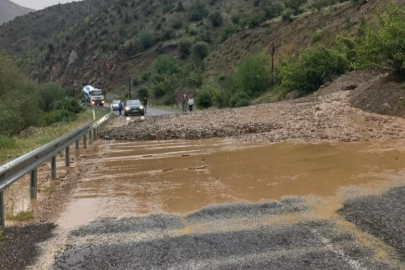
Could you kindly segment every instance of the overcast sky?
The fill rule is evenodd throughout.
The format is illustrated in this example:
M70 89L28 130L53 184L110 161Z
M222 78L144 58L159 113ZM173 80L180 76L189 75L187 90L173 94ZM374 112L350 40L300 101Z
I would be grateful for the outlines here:
M30 8L37 10L43 9L46 7L54 5L60 3L64 3L76 1L78 0L10 0L22 6Z

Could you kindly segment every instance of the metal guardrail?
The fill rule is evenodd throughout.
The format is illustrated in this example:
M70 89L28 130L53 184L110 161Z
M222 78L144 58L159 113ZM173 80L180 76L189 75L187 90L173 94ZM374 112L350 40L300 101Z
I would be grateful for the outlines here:
M42 164L50 160L51 160L51 179L56 180L56 157L59 152L65 150L65 160L66 166L70 166L70 146L75 142L75 155L79 156L79 142L82 137L84 150L87 148L87 137L90 145L95 140L96 140L99 134L113 114L109 113L100 119L92 122L68 134L45 145L6 164L0 167L0 229L4 229L5 225L4 191L8 187L23 177L27 174L30 174L30 191L31 199L37 199L37 168Z

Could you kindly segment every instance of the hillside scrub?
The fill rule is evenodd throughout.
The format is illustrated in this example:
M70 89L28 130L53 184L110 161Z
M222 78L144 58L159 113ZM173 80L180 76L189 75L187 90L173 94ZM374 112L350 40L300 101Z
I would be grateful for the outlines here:
M309 48L305 50L298 59L282 64L278 67L279 75L281 82L281 86L282 86L292 91L297 90L303 93L310 93L317 90L325 83L334 79L338 76L343 74L349 70L349 63L342 53L319 46L320 47Z
M340 42L341 48L351 62L352 69L362 69L379 70L387 68L395 74L405 76L405 9L401 9L395 5L390 5L387 11L377 13L377 27L368 26L365 20L359 30L357 37L352 38L343 36L337 41Z
M43 126L62 121L69 121L75 119L75 115L81 112L82 109L75 100L66 100L66 94L64 89L54 84L47 84L39 85L27 79L19 70L12 61L0 53L0 112L0 136L9 136L16 135L24 129L31 126Z
M377 13L376 27L369 26L367 20L364 18L356 36L352 37L347 34L340 35L336 40L334 49L328 49L323 46L316 46L305 49L299 57L278 66L278 76L281 81L281 86L290 91L298 90L303 94L310 93L319 89L322 85L351 70L387 70L396 75L405 76L405 9L400 9L398 6L392 5L385 11Z

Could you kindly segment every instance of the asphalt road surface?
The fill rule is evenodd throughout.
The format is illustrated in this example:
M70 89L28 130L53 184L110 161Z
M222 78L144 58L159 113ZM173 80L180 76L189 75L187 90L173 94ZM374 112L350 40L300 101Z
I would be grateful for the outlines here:
M147 110L147 114L146 112L145 116L164 115L178 113L175 111L166 110L162 109L152 108L148 107ZM115 114L118 115L119 115L119 113L118 111L114 111ZM135 117L138 115L132 115L129 117ZM105 104L106 107L109 107L109 104ZM122 115L124 115L124 111L122 111Z
M396 181L403 186L404 166L396 160L404 159L405 149L402 145L389 146L381 150L375 150L375 145L366 146L351 145L347 155L354 156L353 166L333 166L350 158L333 146L328 151L326 145L276 145L257 148L253 145L237 144L231 140L143 142L97 140L84 154L86 158L77 168L80 179L67 207L62 213L52 239L41 244L42 254L30 269L269 269L324 270L405 269L403 258L403 225L396 215L404 215L404 194L402 188L382 197L360 197L346 204L335 195L339 188L353 185L344 194L360 194L360 185ZM344 179L325 195L317 188L327 179L332 187L334 174ZM290 162L283 162L284 166L270 166L273 154L279 158L290 157ZM303 194L274 201L280 195ZM115 122L126 121L126 118L116 118ZM372 169L377 173L367 174ZM391 199L398 200L390 204Z

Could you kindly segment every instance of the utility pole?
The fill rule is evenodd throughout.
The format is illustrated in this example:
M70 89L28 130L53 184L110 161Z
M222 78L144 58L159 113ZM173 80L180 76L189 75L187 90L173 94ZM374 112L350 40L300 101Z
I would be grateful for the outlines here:
M274 56L276 52L275 46L273 41L272 43L271 46L271 71L272 83L272 87L274 84Z
M128 82L128 91L129 91L128 95L128 99L131 100L131 78L129 75Z

